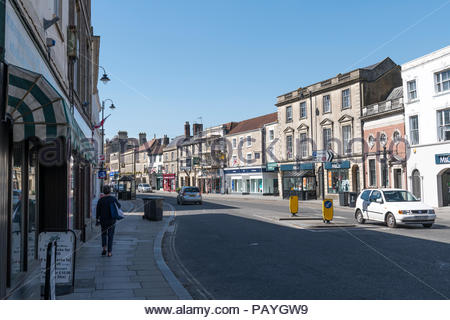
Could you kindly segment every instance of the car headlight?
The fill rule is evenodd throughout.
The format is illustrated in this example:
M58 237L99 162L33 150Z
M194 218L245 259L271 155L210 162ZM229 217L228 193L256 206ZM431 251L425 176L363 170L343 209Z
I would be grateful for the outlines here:
M435 212L432 208L431 210L428 210L428 214L435 214Z
M411 210L399 210L398 213L401 214L411 214Z

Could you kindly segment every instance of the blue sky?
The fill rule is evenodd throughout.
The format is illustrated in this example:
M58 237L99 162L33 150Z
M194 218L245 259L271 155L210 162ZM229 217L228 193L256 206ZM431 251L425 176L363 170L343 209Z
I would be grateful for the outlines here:
M112 81L106 85L99 83L100 99L112 99L117 108L105 124L106 137L111 137L119 130L127 130L130 136L136 136L140 132L146 132L148 137L167 135L171 137L182 134L185 121L194 122L200 116L205 127L232 121L238 121L276 111L274 104L278 95L381 60L388 56L400 64L449 45L450 0L404 1L357 1L231 0L131 0L94 0L92 4L94 33L101 36L100 65L105 67Z

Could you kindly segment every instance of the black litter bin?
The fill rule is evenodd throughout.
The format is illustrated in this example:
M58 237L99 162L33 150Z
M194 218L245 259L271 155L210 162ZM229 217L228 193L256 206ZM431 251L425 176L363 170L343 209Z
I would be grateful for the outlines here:
M349 192L340 192L339 195L339 205L342 206L348 206L349 204L348 199L349 201Z
M147 198L143 198L144 204L144 213L143 218L146 219L154 221L161 221L163 216L163 198L149 197L145 197Z
M358 195L358 193L354 192L349 192L349 199L348 203L349 207L353 207L352 208L356 207L356 203Z

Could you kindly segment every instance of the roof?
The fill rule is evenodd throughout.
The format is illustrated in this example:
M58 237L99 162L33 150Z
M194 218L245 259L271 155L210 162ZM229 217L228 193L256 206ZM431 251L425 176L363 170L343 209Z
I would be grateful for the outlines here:
M387 100L394 100L403 97L403 86L399 86L399 87L394 88L390 93L386 99Z
M182 135L175 137L165 148L165 149L169 149L176 148L178 145L185 137L184 135Z
M163 154L163 152L164 146L160 144L159 144L153 148L152 149L150 153L152 155L158 155Z
M263 127L263 125L277 121L277 112L273 113L272 113L242 121L237 124L229 133L230 135L257 129Z
M155 143L157 140L158 139L153 139L149 141L148 141L141 145L137 148L135 150L139 152L145 151L153 147Z

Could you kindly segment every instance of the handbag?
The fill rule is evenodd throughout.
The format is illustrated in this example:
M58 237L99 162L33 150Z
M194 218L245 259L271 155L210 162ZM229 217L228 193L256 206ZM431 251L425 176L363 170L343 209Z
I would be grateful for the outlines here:
M111 211L111 215L112 219L118 220L122 220L124 218L124 214L122 210L119 208L115 202L112 202L110 206Z

